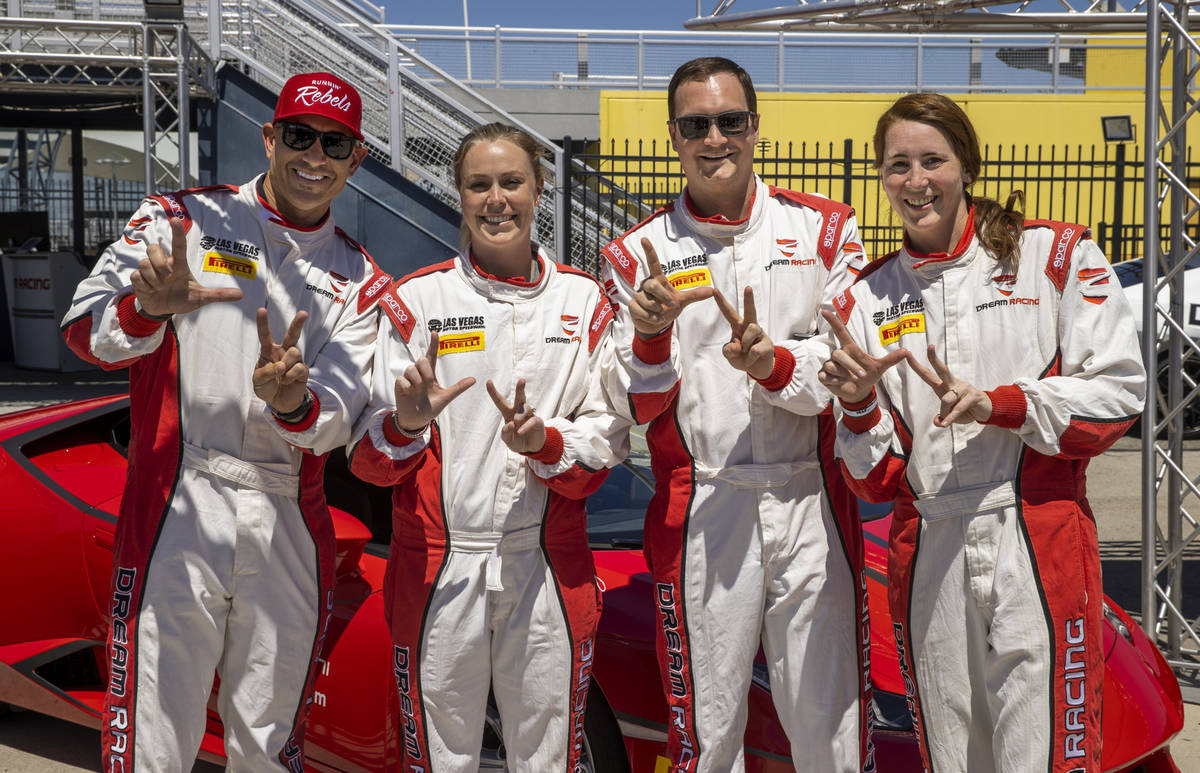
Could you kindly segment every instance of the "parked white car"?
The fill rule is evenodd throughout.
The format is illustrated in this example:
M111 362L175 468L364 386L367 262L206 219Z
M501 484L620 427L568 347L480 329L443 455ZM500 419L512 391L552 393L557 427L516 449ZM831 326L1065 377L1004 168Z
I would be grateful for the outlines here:
M1185 301L1183 325L1186 332L1194 341L1200 342L1200 254L1190 260L1184 271L1184 295ZM1115 263L1113 267L1135 317L1135 323L1140 337L1142 329L1143 295L1143 262L1141 258ZM1183 352L1183 387L1185 396L1192 391L1200 380L1200 355L1189 346L1185 346ZM1196 395L1183 412L1185 438L1200 438L1200 395ZM1160 350L1158 354L1158 378L1161 392L1165 394L1167 386L1166 376L1169 363L1166 350ZM1163 288L1158 295L1158 304L1166 304L1169 296L1167 290ZM1158 404L1158 416L1163 416L1166 401L1160 398Z

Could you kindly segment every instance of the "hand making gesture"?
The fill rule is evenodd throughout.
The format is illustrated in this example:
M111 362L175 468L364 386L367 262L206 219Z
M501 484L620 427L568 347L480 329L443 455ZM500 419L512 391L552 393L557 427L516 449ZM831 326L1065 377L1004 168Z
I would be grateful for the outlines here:
M138 269L132 274L130 280L137 300L145 314L157 317L164 317L179 313L186 313L213 302L236 301L242 297L242 291L237 288L208 288L198 282L193 275L187 260L186 235L180 218L170 218L172 241L170 254L165 253L160 244L147 244L147 257L139 262Z
M297 410L304 401L309 374L309 370L297 345L308 314L305 310L297 312L289 326L281 343L276 343L271 332L266 308L259 308L256 315L260 350L260 354L252 374L252 381L255 394L270 405L277 414L287 414Z
M739 315L736 309L714 288L714 297L723 315L731 326L731 339L722 348L722 353L734 368L747 372L752 377L759 380L764 380L771 376L775 363L774 343L757 323L756 308L752 288L746 286L743 297L743 315Z
M704 287L681 291L673 286L663 272L655 250L648 239L642 238L641 242L645 255L649 274L634 294L629 305L630 316L637 332L645 338L653 337L667 328L681 313L686 306L713 296L716 288Z
M886 371L909 356L909 352L901 347L880 358L868 354L857 344L839 317L833 312L826 310L821 314L830 326L840 346L822 366L817 379L845 403L858 403L866 398Z
M933 389L940 402L939 411L933 422L937 427L947 427L954 423L986 422L991 416L993 407L989 395L970 384L954 377L947 366L938 358L934 345L929 345L927 353L932 370L916 360L911 354L907 355L909 366L915 372Z
M516 386L514 403L510 406L500 394L490 379L486 383L487 390L505 422L501 429L501 439L513 451L519 453L535 453L542 450L546 442L546 433L543 421L526 402L524 379L518 379Z
M436 379L436 365L439 343L438 332L431 332L429 346L425 355L407 368L403 375L397 377L394 388L396 404L394 422L399 429L412 434L423 429L451 402L476 383L474 378L467 377L448 387L441 386Z

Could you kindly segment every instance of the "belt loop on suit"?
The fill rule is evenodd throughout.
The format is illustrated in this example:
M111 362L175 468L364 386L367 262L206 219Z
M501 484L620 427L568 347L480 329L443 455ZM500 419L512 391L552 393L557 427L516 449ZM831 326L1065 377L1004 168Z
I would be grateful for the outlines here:
M295 497L299 491L299 475L286 473L268 469L263 466L242 460L225 453L202 448L189 443L184 443L182 463L186 466L264 493Z

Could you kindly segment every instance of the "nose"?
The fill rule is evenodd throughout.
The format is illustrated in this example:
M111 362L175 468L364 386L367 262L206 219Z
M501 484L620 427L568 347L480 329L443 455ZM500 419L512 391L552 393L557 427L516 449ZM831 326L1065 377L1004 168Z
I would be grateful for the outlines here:
M928 180L928 176L927 172L921 164L913 164L908 172L906 183L909 188L918 189L922 189L926 187Z
M718 144L724 141L724 135L720 132L715 119L710 119L708 131L704 141L709 144Z
M304 151L305 158L310 162L316 164L322 163L327 157L319 137Z
M486 201L489 204L499 204L503 202L503 191L500 185L494 184L488 189Z

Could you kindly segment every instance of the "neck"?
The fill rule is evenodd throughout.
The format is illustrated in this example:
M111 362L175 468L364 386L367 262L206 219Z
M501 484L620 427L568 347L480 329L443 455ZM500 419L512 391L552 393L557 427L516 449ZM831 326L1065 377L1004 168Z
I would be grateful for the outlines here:
M482 270L497 277L531 279L534 267L533 253L529 241L523 244L517 243L511 247L500 250L481 249L473 245L471 247L471 254L478 265Z
M744 185L721 185L711 189L706 186L698 188L689 183L687 190L692 203L700 217L711 218L719 216L732 221L741 220L748 216L754 197L755 179L752 174Z
M919 253L930 255L941 253L951 254L959 243L965 230L968 219L969 207L964 201L959 207L951 229L947 232L930 237L927 242L923 240L914 240L912 234L908 235L910 246Z
M306 213L299 210L288 202L277 196L273 188L271 174L269 170L263 177L262 194L268 205L274 209L293 225L305 228L317 225L325 216L328 210L317 213Z

